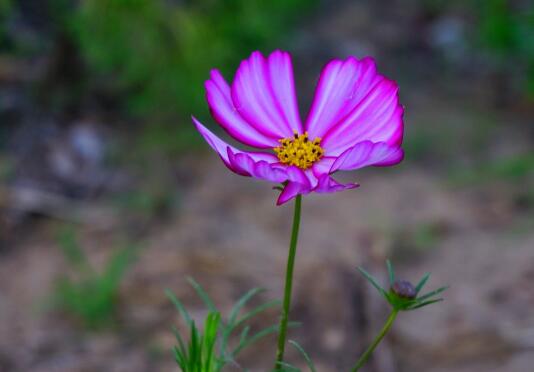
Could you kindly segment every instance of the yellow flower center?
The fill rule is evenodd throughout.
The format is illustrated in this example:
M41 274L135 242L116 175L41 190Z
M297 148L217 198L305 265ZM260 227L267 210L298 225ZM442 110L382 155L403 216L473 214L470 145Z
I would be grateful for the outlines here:
M279 140L281 145L274 148L274 150L278 157L281 163L288 165L293 165L305 170L321 158L323 156L324 152L320 145L321 138L316 138L312 141L309 141L307 132L299 135L295 130L294 136L290 138L286 138Z

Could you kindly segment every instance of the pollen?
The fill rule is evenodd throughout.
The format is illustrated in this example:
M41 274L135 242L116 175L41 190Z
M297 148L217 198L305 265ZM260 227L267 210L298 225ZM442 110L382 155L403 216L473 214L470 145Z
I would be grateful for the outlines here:
M299 135L295 130L293 137L279 140L281 145L274 148L274 150L278 157L281 163L288 165L293 165L305 170L310 167L323 156L324 152L320 145L321 138L315 138L312 142L308 138L308 132Z

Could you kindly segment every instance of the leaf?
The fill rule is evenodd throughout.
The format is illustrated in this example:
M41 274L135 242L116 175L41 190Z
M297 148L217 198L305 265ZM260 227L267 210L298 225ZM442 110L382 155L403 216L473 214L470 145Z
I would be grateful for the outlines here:
M443 300L443 298L439 298L439 299L432 300L421 302L423 303L419 303L413 306L408 308L408 310L413 310L429 305L435 303L444 301Z
M386 263L389 276L390 287L391 285L392 287L395 281L395 276L393 267L389 259L388 261L387 259Z
M423 301L443 292L449 288L449 286L445 286L438 289L428 293L422 296L417 298L418 303L419 302Z
M428 273L429 272L425 273L421 280L419 282L416 286L415 290L417 295L427 282L432 274Z
M297 349L305 359L307 365L311 372L317 372L313 362L309 356L305 351L297 342L293 340L289 340L289 343Z
M290 364L286 362L281 361L276 363L278 365L283 368L281 369L276 369L271 372L299 372L301 371L299 368L295 367Z
M248 301L256 295L265 291L264 289L258 288L254 288L241 297L232 309L228 320L229 324L233 324L235 322L240 310L245 306Z
M232 356L235 357L245 348L249 346L263 338L271 334L278 332L279 325L277 324L266 328L258 332L239 345L232 353ZM288 325L289 327L293 327L301 323L295 322L289 322Z
M192 322L192 320L189 314L183 305L169 289L166 289L165 292L167 296L174 305L188 326L191 326Z
M272 307L274 307L281 304L281 300L273 300L258 306L250 311L244 314L235 324L234 328L238 328L245 322L264 311Z
M180 351L181 354L186 355L187 353L185 346L185 344L176 327L173 327L172 330L173 334L174 334L177 341L178 342L179 350L176 347L174 348L178 351Z
M187 279L188 281L195 290L206 306L210 312L218 312L218 310L209 296L204 290L199 283L195 281L192 277L188 277Z
M375 278L362 268L360 267L358 267L358 269L364 276L389 302L389 299L387 293L378 283Z

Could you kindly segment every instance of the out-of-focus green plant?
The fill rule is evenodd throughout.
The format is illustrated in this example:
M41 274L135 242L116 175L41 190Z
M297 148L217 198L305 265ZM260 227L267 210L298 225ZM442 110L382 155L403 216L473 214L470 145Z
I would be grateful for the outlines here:
M488 52L490 57L495 60L498 69L506 74L519 75L523 83L522 87L529 95L534 97L534 3L527 1L495 0L422 0L422 4L428 9L435 13L444 13L450 9L458 10L472 20L472 37L473 46Z
M0 48L1 50L3 46L4 48L4 44L6 41L6 19L10 13L12 7L11 0L0 0Z
M519 62L520 66L524 67L526 75L525 84L525 88L530 95L534 96L534 2L521 8L515 7L510 1L504 0L480 0L476 3L479 14L479 34L481 45L496 55L500 59L502 64L512 64L516 69L516 62Z
M162 0L83 0L73 16L67 19L67 25L96 81L120 97L124 95L127 108L132 112L150 120L143 144L175 150L191 144L197 136L185 129L191 128L189 113L202 111L204 96L201 83L208 77L209 68L219 66L224 70L236 63L252 50L272 47L274 42L282 39L295 21L315 1L303 0L227 0L223 1L207 0L171 2Z
M177 364L183 372L219 372L228 364L236 363L235 358L246 348L263 338L278 331L278 325L270 326L250 335L251 327L247 323L256 316L271 308L280 306L281 301L275 300L264 303L244 313L242 311L249 301L264 290L258 288L252 289L240 298L233 307L227 320L221 320L221 314L210 297L200 285L190 277L188 280L209 311L203 325L203 331L198 327L184 306L171 291L167 290L167 295L175 306L189 330L188 341L184 339L175 328L174 331L178 344L174 349L174 353ZM237 331L241 331L233 347L231 340ZM292 322L291 327L297 324Z
M65 275L58 280L54 296L54 303L56 308L63 310L73 315L81 320L85 326L92 329L112 325L115 318L119 286L128 267L132 263L137 249L129 247L116 250L100 273L94 269L79 245L74 230L66 230L59 235L59 245L65 259L72 270L76 273L75 277L71 275Z
M5 41L6 43L6 19L9 14L11 10L12 6L11 0L0 0L0 51L4 46Z

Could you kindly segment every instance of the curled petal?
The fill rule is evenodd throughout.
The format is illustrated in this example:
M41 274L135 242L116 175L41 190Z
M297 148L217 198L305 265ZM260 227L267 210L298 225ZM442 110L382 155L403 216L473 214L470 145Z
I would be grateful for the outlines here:
M319 177L318 184L314 190L315 192L322 193L329 193L336 192L359 187L359 184L353 183L342 184L337 181L327 174L325 174Z
M237 173L244 176L248 176L272 182L279 183L286 181L288 177L284 169L272 165L273 164L263 160L255 161L248 153L239 153L235 154L229 146L228 149L228 158L232 169Z
M314 175L317 179L321 177L324 174L330 174L330 170L333 164L337 159L337 157L324 156L317 162L312 165L312 171Z
M404 152L399 146L389 144L385 142L379 142L363 141L346 150L335 160L330 169L330 173L333 173L339 170L353 170L373 165L374 166L386 166L396 164L403 160Z
M286 168L287 176L288 176L287 181L288 181L280 195L277 201L277 205L283 204L300 194L302 195L310 193L314 189L311 181L309 175L299 168L294 166L290 166Z
M217 69L210 72L210 80L206 81L205 85L206 91L206 98L213 117L227 133L237 140L249 146L261 148L271 148L278 145L277 138L267 136L254 128L242 118L234 107L231 96L230 87Z
M219 155L226 166L231 170L239 174L241 170L236 169L230 160L228 153L230 152L235 155L240 154L245 154L256 163L262 161L268 164L273 164L278 162L278 158L273 154L261 152L248 152L239 150L223 141L201 124L197 119L193 117L193 121L197 129L208 143Z
M292 136L294 129L301 134L302 128L298 112L290 54L276 50L267 59L259 52L253 52L249 59L242 61L231 88L231 94L234 105L243 118L258 131L269 137L281 139Z
M302 195L307 194L312 190L302 183L289 181L284 187L277 201L277 205L281 205L287 202L298 195Z

